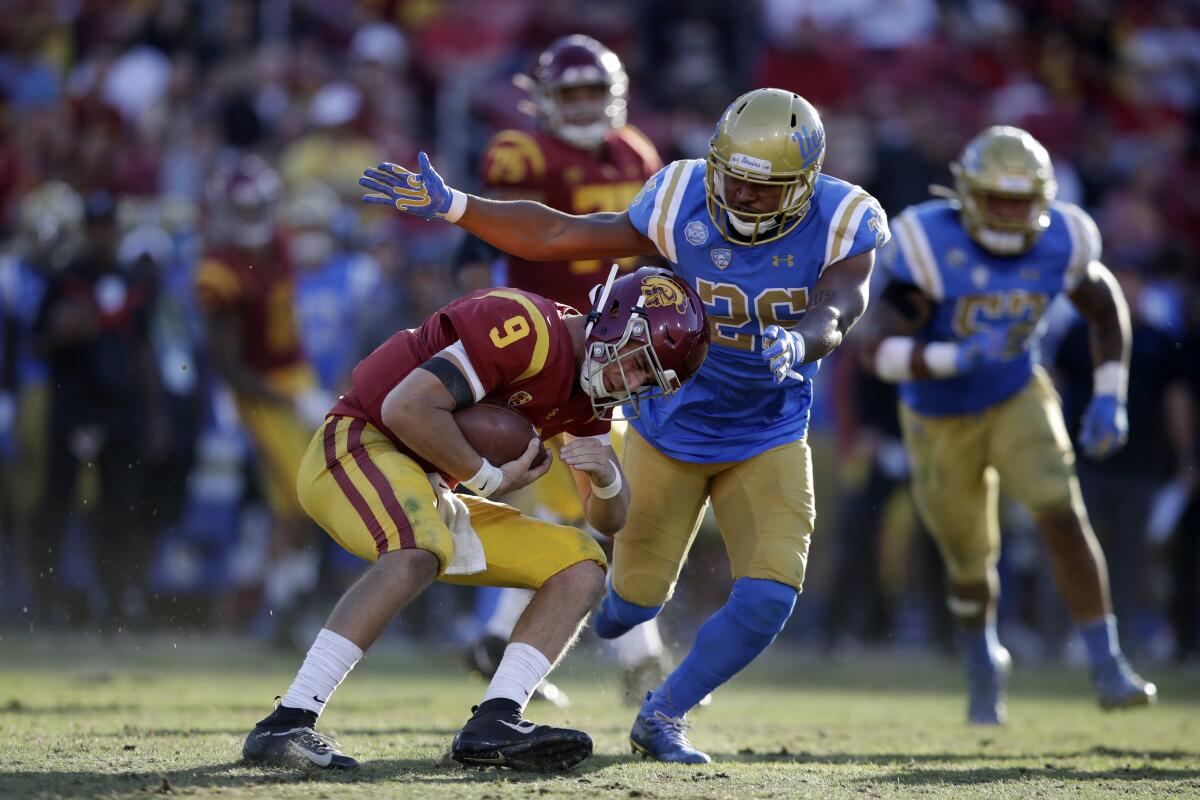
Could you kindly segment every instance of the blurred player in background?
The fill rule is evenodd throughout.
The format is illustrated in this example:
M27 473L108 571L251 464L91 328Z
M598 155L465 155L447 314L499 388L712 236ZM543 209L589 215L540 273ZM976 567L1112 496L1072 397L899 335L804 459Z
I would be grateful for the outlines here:
M289 252L277 228L278 207L282 191L278 174L258 156L246 155L217 172L209 183L207 200L215 239L196 272L196 295L207 317L208 351L215 368L232 392L239 417L253 444L264 494L272 516L270 550L264 583L265 600L276 621L275 639L287 645L298 601L316 586L318 562L312 543L312 528L299 504L295 489L295 476L309 438L332 403L332 396L320 390L300 345L294 311L294 279Z
M304 509L345 549L374 564L343 596L318 635L283 702L247 738L243 754L249 761L284 764L294 760L323 767L355 767L358 762L336 751L336 744L314 730L318 718L333 692L398 611L436 580L465 585L522 587L536 593L523 613L480 705L454 739L451 756L460 763L531 769L570 768L591 754L592 742L584 732L534 724L522 716L528 699L572 641L603 589L606 559L597 542L581 530L533 518L487 497L500 497L543 476L551 462L531 466L540 448L535 437L518 459L495 466L471 448L452 413L484 401L519 409L545 439L568 433L560 455L573 472L588 523L602 533L615 534L625 523L631 491L609 442L609 420L621 404L674 393L698 370L708 349L708 325L699 298L668 272L647 268L604 285L600 301L609 313L582 314L535 294L506 288L473 292L438 311L417 328L397 332L354 369L352 389L340 399L309 445L296 484ZM458 476L472 476L462 481L476 496L452 494Z
M710 141L708 159L675 161L646 182L625 212L572 216L528 201L500 202L468 196L446 187L422 153L418 175L390 163L366 172L360 184L374 192L363 199L427 218L452 221L503 250L534 261L661 254L707 305L714 347L700 374L675 396L647 401L631 424L621 462L635 488L627 524L615 538L612 574L594 624L600 636L611 639L656 616L670 597L707 503L711 501L727 547L734 584L727 604L702 625L692 651L664 683L648 695L630 732L634 749L664 762L707 763L710 757L693 747L686 734L686 713L765 650L784 627L803 584L809 543L815 522L810 451L805 439L812 396L811 378L865 309L875 249L889 238L886 218L872 197L858 187L821 173L826 136L817 110L793 92L761 88L737 98L724 112Z
M33 551L40 578L37 582L43 611L59 605L72 593L60 578L67 523L76 510L89 521L94 557L90 560L106 596L101 628L112 631L149 621L144 589L155 535L150 523L153 495L144 491L149 473L166 455L170 434L159 370L149 334L157 288L156 275L118 260L117 200L108 192L94 192L85 197L83 243L70 264L50 277L35 325L37 351L47 362L51 385L49 482L45 498L45 522L34 541ZM77 509L83 486L94 487L99 494Z
M529 109L537 119L537 128L529 131L511 129L499 132L490 140L481 164L482 179L490 198L534 200L568 213L622 212L641 187L662 165L656 149L643 134L627 122L629 80L618 55L593 38L576 34L557 39L539 57L532 76L518 75L517 84L530 93ZM459 283L467 291L501 284L537 293L577 309L590 308L589 291L603 280L609 260L585 259L534 262L502 253L476 237L467 236L459 256ZM613 642L623 673L626 701L635 701L663 677L665 655L656 622L651 621ZM548 475L511 502L529 511L570 525L582 522L582 511L569 472L557 464ZM468 665L487 677L492 673L513 626L531 595L511 588L503 592L481 638L468 651ZM539 696L565 706L566 698L554 685L539 687ZM618 261L626 272L646 259L634 256ZM493 265L500 256L504 259L500 275L493 275ZM617 425L618 451L623 425Z
M967 668L970 722L996 725L1006 721L1006 682L1012 660L997 638L998 486L1028 509L1041 531L1058 589L1084 640L1099 704L1106 709L1150 704L1157 691L1132 671L1119 648L1104 558L1090 526L1075 473L1075 460L1057 394L1036 356L1036 330L1048 304L1064 291L1089 324L1095 369L1092 400L1085 412L1080 442L1090 458L1105 458L1125 444L1130 325L1125 299L1109 271L1100 263L1101 237L1091 218L1075 205L1055 201L1056 186L1052 164L1045 148L1023 129L996 126L970 141L952 168L956 185L947 198L906 209L895 221L896 243L885 262L891 278L878 312L872 318L870 343L864 350L866 367L885 380L901 384L901 423L914 468L914 494L921 516L939 545L949 576L948 606L957 623Z
M51 398L48 363L36 352L35 327L37 315L51 277L65 268L83 244L83 202L68 184L52 180L31 191L21 202L13 247L0 257L0 486L0 580L8 570L19 570L39 588L31 605L38 624L49 625L58 590L57 570L51 575L37 575L46 566L58 566L62 554L60 546L31 562L33 548L43 549L46 537L32 538L34 517L41 509L46 483L50 450L48 440Z

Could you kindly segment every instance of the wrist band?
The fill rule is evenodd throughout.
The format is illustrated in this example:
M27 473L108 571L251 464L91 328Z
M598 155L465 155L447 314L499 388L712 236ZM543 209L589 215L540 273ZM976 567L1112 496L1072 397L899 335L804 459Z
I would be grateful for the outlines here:
M461 482L474 492L477 496L487 497L494 493L503 480L504 475L501 469L491 464L487 459L483 459L481 467L474 476Z
M877 349L875 357L875 371L878 378L888 383L901 383L912 379L911 360L915 343L911 337L903 336L892 336L883 340Z
M609 485L601 487L592 482L591 485L593 495L601 499L609 499L619 494L623 483L621 471L619 467L610 460L610 464L614 467L615 473L615 478Z
M463 192L447 187L451 197L451 203L448 209L443 216L444 220L451 223L457 222L466 210L468 200L468 196Z
M1093 395L1101 395L1114 396L1122 402L1126 400L1129 375L1128 367L1122 361L1107 361L1098 366L1094 371L1093 378Z
M948 342L931 342L924 347L923 356L926 366L931 374L939 378L950 377L957 373L956 363L959 345Z

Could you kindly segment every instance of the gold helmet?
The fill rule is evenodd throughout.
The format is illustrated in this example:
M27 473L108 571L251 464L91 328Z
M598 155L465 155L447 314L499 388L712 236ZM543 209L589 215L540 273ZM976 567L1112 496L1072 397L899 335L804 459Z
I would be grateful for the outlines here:
M968 234L985 249L1000 255L1016 255L1031 249L1050 224L1048 209L1057 189L1052 162L1046 149L1030 134L1022 129L1006 126L993 126L980 133L965 146L958 161L949 165L955 181L954 195L959 204L962 223ZM989 199L1028 200L1028 212L1023 214L998 213Z
M796 93L766 87L749 92L736 99L724 112L709 143L705 184L708 211L714 224L725 238L754 245L772 241L789 233L805 217L825 153L825 133L819 114L813 106ZM732 209L725 197L725 176L741 181L772 187L783 186L777 208L763 213ZM741 237L734 240L730 227Z
M17 227L20 244L27 255L44 267L54 270L62 268L76 253L83 241L84 201L73 188L61 181L49 181L30 191L20 202Z

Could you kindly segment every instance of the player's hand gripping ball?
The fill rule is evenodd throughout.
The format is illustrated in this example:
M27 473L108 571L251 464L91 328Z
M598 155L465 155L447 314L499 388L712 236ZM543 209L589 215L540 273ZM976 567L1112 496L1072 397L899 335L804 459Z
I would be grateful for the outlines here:
M454 418L467 441L478 454L497 467L517 459L524 453L531 439L539 435L527 418L519 412L506 406L490 403L480 403L455 412ZM534 469L539 466L549 457L546 448L542 445L531 465Z

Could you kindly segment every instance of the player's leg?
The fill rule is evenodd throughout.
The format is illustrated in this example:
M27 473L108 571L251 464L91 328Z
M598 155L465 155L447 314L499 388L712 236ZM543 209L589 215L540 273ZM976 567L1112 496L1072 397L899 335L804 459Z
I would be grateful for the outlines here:
M729 601L702 625L690 653L642 705L631 738L636 749L660 760L705 764L710 758L693 747L682 732L686 714L708 694L735 675L769 646L789 618L803 580L808 548L815 520L810 453L806 442L800 441L775 448L725 469L712 479L712 502L726 545L734 581Z
M296 677L273 714L260 721L245 742L243 753L248 761L273 764L308 763L323 767L355 767L358 763L337 751L335 743L315 731L315 726L330 697L399 610L427 587L453 558L453 540L435 508L435 496L427 478L415 462L398 452L384 436L361 420L331 417L312 439L302 461L297 482L298 496L305 509L343 548L373 563L342 597L314 641Z
M1143 681L1129 666L1118 643L1116 619L1112 612L1105 558L1090 525L1075 472L1075 459L1056 393L1047 375L1039 369L1028 387L997 410L998 414L989 443L992 461L997 467L1005 490L1030 510L1042 534L1056 585L1086 645L1088 661L1100 705L1105 709L1146 705L1156 700L1156 687Z
M459 763L504 766L520 769L555 769L572 767L591 754L591 739L581 731L538 725L524 719L524 709L531 695L578 636L581 625L603 590L605 558L598 544L581 530L527 517L511 507L478 498L460 498L470 511L471 525L482 542L488 565L483 573L442 577L447 582L471 585L487 584L532 589L533 597L516 624L502 658L480 704L453 742L452 755Z
M999 584L996 568L1000 547L995 473L987 468L987 432L991 421L987 414L938 418L921 416L901 404L900 415L905 442L913 462L913 496L919 512L938 547L947 571L947 604L956 627L956 636L964 655L968 686L968 721L977 724L1001 724L1007 719L1005 691L1012 660L997 638L996 617Z
M625 438L622 456L622 469L630 486L634 487L625 528L614 538L612 568L605 596L595 614L593 625L598 635L606 639L613 639L656 616L671 595L690 546L699 527L702 512L707 501L710 476L720 469L719 465L695 464L678 461L660 453L631 428Z

